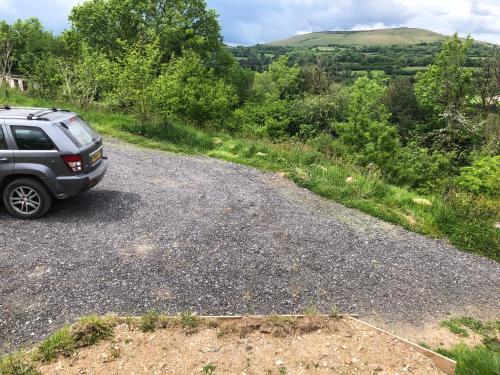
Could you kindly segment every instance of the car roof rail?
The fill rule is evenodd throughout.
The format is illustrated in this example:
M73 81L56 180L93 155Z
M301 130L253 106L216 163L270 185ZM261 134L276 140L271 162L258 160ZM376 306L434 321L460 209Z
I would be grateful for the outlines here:
M31 114L30 114L27 116L6 115L1 115L0 113L0 119L9 119L28 120L32 120L47 121L51 121L47 118L41 117L37 117Z

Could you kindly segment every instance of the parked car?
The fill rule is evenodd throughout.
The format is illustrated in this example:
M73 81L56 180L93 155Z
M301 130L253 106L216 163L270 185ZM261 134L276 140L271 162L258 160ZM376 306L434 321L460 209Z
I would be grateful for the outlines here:
M60 109L12 107L0 107L0 192L6 210L13 216L23 219L33 219L45 215L51 207L53 199L65 199L83 192L97 185L104 177L108 163L103 154L102 137L76 113Z

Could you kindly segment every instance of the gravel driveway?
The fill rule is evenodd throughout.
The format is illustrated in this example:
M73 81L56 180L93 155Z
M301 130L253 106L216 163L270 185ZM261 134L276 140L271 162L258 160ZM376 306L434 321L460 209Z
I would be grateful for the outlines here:
M492 261L458 251L444 242L423 237L319 197L274 174L260 172L250 168L204 157L190 157L147 150L108 140L107 153L110 159L110 169L103 183L87 194L57 203L49 215L39 221L25 222L13 219L0 209L0 348L7 349L27 344L82 315L111 313L135 315L154 309L172 313L189 309L204 314L273 313L298 313L312 304L326 311L335 304L344 312L357 313L367 320L383 322L418 322L452 313L469 313L478 316L492 316L500 311L500 265Z

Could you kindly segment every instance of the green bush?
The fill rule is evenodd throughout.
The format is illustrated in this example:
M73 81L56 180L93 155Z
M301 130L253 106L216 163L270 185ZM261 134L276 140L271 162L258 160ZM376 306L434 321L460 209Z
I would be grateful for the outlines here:
M332 132L331 123L336 122L344 121L347 110L348 96L347 90L339 87L325 95L315 95L307 94L303 97L293 100L290 104L290 114L291 122L288 131L290 135L294 135L298 134L302 139L309 139L314 137L323 132Z
M362 164L367 164L372 163L382 167L388 164L393 158L398 148L399 144L398 136L396 128L388 123L390 114L382 102L382 96L385 90L384 87L375 80L371 80L365 76L357 79L351 91L351 95L348 110L348 118L347 122L335 124L335 128L339 134L342 142L350 146L357 155L358 162Z
M413 142L399 149L391 165L387 166L387 172L391 180L400 185L416 188L426 191L436 191L442 188L449 180L449 176L455 173L453 162L456 156L455 152L441 152L420 147Z
M243 108L236 110L236 116L238 120L242 122L246 131L262 136L266 136L272 139L280 139L285 138L288 134L288 128L290 124L290 116L289 112L290 104L287 100L278 100L274 101L267 101L260 103L248 103Z
M463 189L477 195L484 194L492 197L496 197L500 196L500 155L495 156L484 157L475 161L471 166L462 168L460 175L457 179L458 185Z
M152 101L156 106L164 119L175 118L181 119L198 126L202 126L208 123L216 125L225 122L229 118L238 100L234 87L228 84L222 79L217 77L212 69L207 68L200 57L192 52L186 52L183 57L175 59L166 66L154 85Z

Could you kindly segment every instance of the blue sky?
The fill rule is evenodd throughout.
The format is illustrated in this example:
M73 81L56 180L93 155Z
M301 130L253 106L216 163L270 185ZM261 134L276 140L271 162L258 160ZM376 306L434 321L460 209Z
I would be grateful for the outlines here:
M425 28L445 34L451 34L456 31L463 35L470 34L476 39L500 44L500 0L342 0L208 0L209 7L216 9L220 16L224 36L226 43L247 45L275 40L306 32L329 30L345 30L368 29L400 26ZM80 0L0 0L0 18L9 21L36 15L47 28L57 33L68 27L67 19L70 9Z

